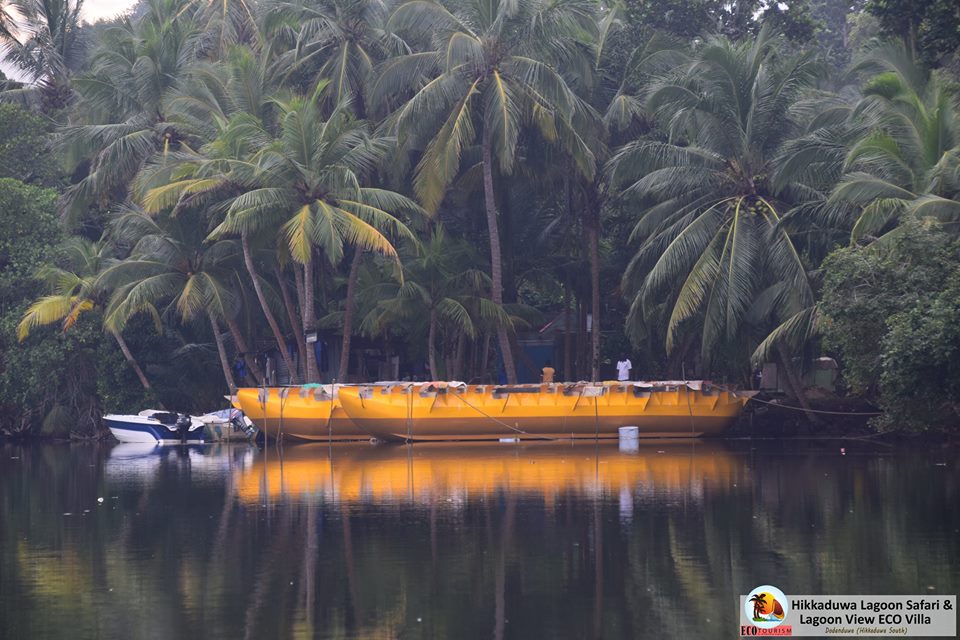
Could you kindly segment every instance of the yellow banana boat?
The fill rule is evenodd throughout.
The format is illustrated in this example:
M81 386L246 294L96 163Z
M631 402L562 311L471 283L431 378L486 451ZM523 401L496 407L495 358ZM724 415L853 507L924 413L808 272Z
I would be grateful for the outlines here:
M344 411L337 397L343 388L338 385L304 385L306 386L282 387L243 388L237 390L235 404L270 438L284 437L310 441L349 440L368 440L371 436L357 427Z
M671 381L667 382L646 382L551 384L501 386L454 383L404 383L346 387L339 389L339 400L345 412L362 431L384 440L419 441L500 439L505 438L615 438L622 426L637 426L641 437L695 437L718 434L732 424L753 393L730 391L703 381Z

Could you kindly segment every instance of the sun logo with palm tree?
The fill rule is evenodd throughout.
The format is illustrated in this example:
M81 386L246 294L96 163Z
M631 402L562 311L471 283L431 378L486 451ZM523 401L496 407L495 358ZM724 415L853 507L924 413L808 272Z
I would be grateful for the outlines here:
M781 590L770 585L763 585L752 590L748 595L744 603L744 612L746 616L755 626L763 628L772 628L782 624L789 610L789 602Z

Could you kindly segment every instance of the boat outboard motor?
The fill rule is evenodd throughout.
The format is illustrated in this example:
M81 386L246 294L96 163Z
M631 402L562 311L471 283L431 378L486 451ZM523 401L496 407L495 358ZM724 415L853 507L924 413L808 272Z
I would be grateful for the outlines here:
M230 421L234 432L243 432L248 439L254 436L257 431L256 427L246 421L245 420L243 414L239 412L231 418Z
M192 424L190 416L186 414L179 414L175 425L180 436L181 443L185 443L187 438L188 431Z

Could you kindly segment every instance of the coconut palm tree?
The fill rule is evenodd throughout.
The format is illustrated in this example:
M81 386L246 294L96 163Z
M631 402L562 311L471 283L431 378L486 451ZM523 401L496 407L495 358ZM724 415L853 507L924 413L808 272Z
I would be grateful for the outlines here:
M242 88L257 87L256 95L265 98L269 93L261 90L267 79L292 86L320 87L318 96L325 114L341 104L349 103L351 110L361 118L367 117L366 90L374 64L389 56L409 51L400 38L384 29L389 12L386 4L380 1L352 0L328 0L320 3L306 2L279 2L269 6L266 23L273 26L270 33L273 52L264 52L258 57L263 63L253 82L241 82ZM343 320L343 333L339 379L343 379L349 357L354 309L354 295L358 271L364 252L356 251L350 262ZM288 50L282 51L284 36L293 39ZM195 97L218 96L224 93L208 91ZM304 362L307 358L302 339L298 339ZM296 25L295 33L289 35L290 25ZM233 82L226 86L228 96ZM237 52L233 50L231 58L237 58ZM187 106L187 102L177 101Z
M779 150L795 131L789 108L812 78L814 67L808 57L784 58L778 54L778 39L765 27L755 39L735 44L720 38L708 41L685 67L651 86L647 107L667 133L667 140L639 139L619 149L608 165L608 176L626 202L636 202L643 208L630 238L641 243L624 275L622 286L629 300L628 330L637 338L645 329L663 323L668 353L676 346L678 334L700 325L701 357L708 366L712 350L737 338L748 316L772 317L776 324L812 304L813 296L803 260L780 220L789 207L811 191L798 181L775 182L770 179Z
M784 217L788 225L797 225L822 237L846 232L851 242L862 242L878 236L886 237L903 218L926 217L950 224L960 220L960 131L954 99L940 76L923 68L901 44L884 43L865 53L852 69L866 77L859 101L840 95L818 94L795 105L797 113L806 119L806 133L784 145L773 181L801 180L809 189L809 195ZM808 341L819 334L821 313L818 305L808 306L787 319L759 344L752 359L762 361L780 347L796 352ZM827 250L842 238L823 243Z
M227 52L230 46L238 42L261 44L261 36L258 23L257 4L251 0L185 0L176 15L175 19L191 16L201 25L206 33L217 42L217 51L213 52L213 57L218 57Z
M185 0L146 0L147 13L133 24L128 20L104 31L92 58L90 72L76 78L74 84L80 96L77 112L79 121L63 128L58 139L61 150L73 150L74 155L91 159L85 176L65 191L61 204L67 222L77 222L91 204L106 204L123 201L134 177L147 161L157 154L167 154L195 143L190 133L179 126L170 102L175 87L196 60L198 27L188 14L173 20Z
M489 277L472 266L470 247L463 242L452 240L438 224L426 241L414 247L414 255L403 259L403 275L399 282L380 284L376 290L377 303L365 316L359 329L368 335L378 335L387 329L410 323L421 326L426 318L427 333L426 337L428 361L432 379L437 380L442 378L437 358L437 342L441 333L453 336L463 335L474 339L483 323L509 322L504 311L482 296L489 286ZM448 378L453 372L447 371Z
M66 332L73 326L82 313L96 309L101 309L107 304L109 289L103 287L99 279L100 274L113 261L112 248L105 239L94 242L75 236L70 238L61 246L64 267L46 265L38 274L38 278L45 282L49 293L35 301L26 311L17 328L18 339L23 342L33 328L61 322L62 331ZM149 391L152 387L118 328L106 326L107 331L112 335L144 388Z
M142 168L133 184L133 195L147 213L157 213L172 207L176 209L186 206L206 207L218 223L222 218L226 201L238 195L257 169L247 161L256 153L269 144L272 139L265 129L271 123L271 95L275 92L266 58L245 47L239 46L230 49L217 64L200 64L193 66L180 84L170 94L170 107L177 111L181 128L191 131L202 144L162 155ZM273 245L275 238L267 237L266 248L259 237L243 232L240 236L245 266L261 309L275 338L278 350L291 376L297 370L287 347L287 340L268 298L263 277L258 269L256 256ZM306 354L297 323L291 318L291 325L298 337L298 346L305 362Z
M228 240L206 242L207 224L197 212L166 213L154 216L134 207L125 207L113 221L112 232L119 242L133 246L129 257L105 269L98 280L115 289L106 310L105 323L110 329L120 331L132 315L151 309L159 309L161 316L170 315L182 322L209 321L226 382L232 394L236 388L219 321L233 315L238 300L232 285L241 251L236 242Z
M525 125L533 125L547 142L556 142L574 158L580 171L588 176L593 170L593 156L569 123L579 102L557 69L559 63L579 56L579 42L590 42L596 29L592 3L576 0L559 3L536 0L491 3L480 0L456 0L444 4L427 0L411 0L400 5L391 17L388 27L417 41L430 44L428 51L392 58L382 65L369 97L373 104L396 104L397 100L410 96L387 122L399 137L402 151L423 150L413 178L416 193L429 211L437 210L450 183L460 173L462 152L479 137L485 209L491 252L491 299L498 308L503 304L502 262L494 184L494 155L499 173L509 174L515 165L520 134ZM516 369L510 345L508 325L497 328L500 348L509 382L516 382Z
M602 17L594 61L588 75L580 78L578 84L586 94L587 100L602 115L578 124L578 130L590 129L591 133L583 137L600 163L610 158L610 150L628 131L637 130L637 121L645 123L651 119L638 93L645 81L649 82L653 75L665 73L686 61L687 57L674 41L654 33L629 54L622 68L610 64L610 57L623 56L622 52L609 50L613 35L621 28L618 17L623 8L615 3ZM600 240L603 214L610 210L611 195L607 182L601 173L589 178L570 179L572 172L561 170L566 188L566 207L576 209L586 237L586 252L590 266L591 312L594 329L591 333L590 368L592 381L599 380L601 310L600 299Z
M298 25L294 46L278 57L277 68L287 80L307 76L312 86L325 79L330 81L321 92L320 97L327 112L348 99L359 118L368 118L367 89L375 65L393 56L409 53L409 49L400 37L386 29L389 12L389 4L382 0L324 0L320 2L297 1L277 3L271 11L271 16L275 21L279 17Z
M392 191L362 186L392 145L391 139L371 136L366 122L354 120L344 104L327 119L322 119L315 92L313 98L297 97L272 102L277 112L276 137L254 119L244 115L241 119L249 140L256 140L256 148L247 158L214 158L199 164L166 185L145 193L147 207L155 210L174 205L200 191L229 187L235 191L223 200L224 218L211 234L213 240L230 234L248 238L252 235L272 237L284 243L294 261L303 269L303 287L299 292L303 333L315 331L315 259L318 253L335 266L341 262L346 246L396 256L396 251L387 235L411 236L409 230L394 214L420 215L423 211L414 202ZM307 357L307 381L317 380L316 360ZM249 246L244 240L244 254L249 257Z
M3 3L0 3L0 41L6 41L13 38L13 34L15 30L15 21L8 1L4 1Z
M851 230L851 242L890 230L904 216L932 217L946 222L960 222L960 126L955 95L938 73L927 70L915 61L911 53L898 44L887 43L870 51L854 69L871 74L863 89L864 96L851 115L851 128L860 133L844 159L844 174L830 194L825 213L837 220L853 211L856 218Z
M10 0L9 7L0 7L0 48L6 55L7 60L26 73L31 81L38 83L43 111L54 111L65 108L72 100L71 76L81 63L85 49L85 44L81 34L80 13L84 0ZM17 15L15 27L12 13Z

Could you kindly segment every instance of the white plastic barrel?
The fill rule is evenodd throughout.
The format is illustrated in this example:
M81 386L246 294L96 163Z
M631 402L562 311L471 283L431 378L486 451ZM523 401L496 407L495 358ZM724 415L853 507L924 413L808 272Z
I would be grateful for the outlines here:
M621 451L636 452L639 448L639 428L636 426L625 426L619 428L618 432L619 436L619 448Z

